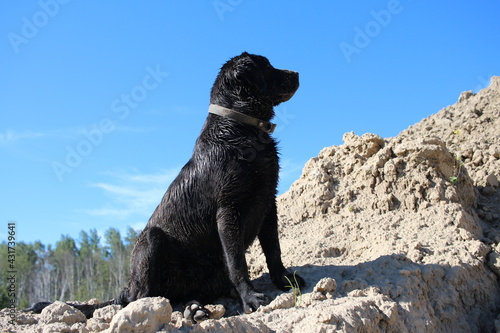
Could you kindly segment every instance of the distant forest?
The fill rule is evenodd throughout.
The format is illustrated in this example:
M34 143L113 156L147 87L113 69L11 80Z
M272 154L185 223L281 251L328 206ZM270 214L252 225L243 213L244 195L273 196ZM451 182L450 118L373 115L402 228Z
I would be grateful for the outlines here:
M63 234L54 247L50 245L46 246L39 241L32 243L17 242L15 247L16 289L17 308L22 309L28 307L31 303L41 301L69 300L84 301L94 298L104 301L115 298L128 283L129 265L130 254L139 232L129 227L127 234L124 238L116 228L110 228L105 232L103 242L95 229L88 231L81 231L77 240ZM3 241L0 245L0 309L8 307L11 300L9 296L8 249L7 243Z

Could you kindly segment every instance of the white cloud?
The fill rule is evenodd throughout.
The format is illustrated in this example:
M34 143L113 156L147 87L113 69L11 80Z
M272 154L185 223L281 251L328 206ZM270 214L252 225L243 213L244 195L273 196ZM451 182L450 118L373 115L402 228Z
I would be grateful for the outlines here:
M112 173L105 173L112 177L113 182L102 182L89 185L101 190L104 195L110 199L103 206L98 208L81 210L83 212L92 216L107 217L119 219L126 219L135 216L144 217L146 221L159 203L171 181L175 178L180 169L173 169L151 174L129 173L122 172ZM139 229L145 225L141 225Z
M25 139L33 139L43 137L48 135L47 133L30 131L24 131L20 132L11 130L7 130L3 133L0 133L0 144L2 145L6 145L14 142L17 141Z
M53 138L63 138L67 139L69 138L73 139L79 137L83 133L82 129L74 128L69 128L65 129L61 129L41 131L37 131L25 130L21 131L17 130L13 130L7 129L4 133L0 133L0 145L7 145L18 141L52 137Z
M153 132L155 129L151 127L136 127L124 126L112 121L111 120L112 129L107 130L106 133L101 133L104 134L121 132L128 133L144 133ZM99 130L99 123L95 123L93 124L79 127L75 128L69 128L65 130L61 130L60 132L67 132L72 134L72 136L77 137L83 136L87 133L92 131Z
M84 127L75 127L43 131L39 131L23 130L23 131L7 129L2 133L0 133L0 145L5 146L21 140L38 139L44 137L51 137L69 139L76 139L82 137L87 133L95 129L97 124L95 124ZM154 128L147 128L120 126L115 126L111 132L140 133L153 132Z

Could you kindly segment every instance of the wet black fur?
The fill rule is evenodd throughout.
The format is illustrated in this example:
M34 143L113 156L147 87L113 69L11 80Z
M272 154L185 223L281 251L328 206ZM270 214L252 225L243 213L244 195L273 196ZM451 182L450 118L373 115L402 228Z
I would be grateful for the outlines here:
M209 114L194 147L193 155L170 186L136 242L132 255L129 285L115 301L120 304L125 305L139 298L153 296L164 296L174 303L195 300L205 303L227 295L233 287L239 296L244 312L249 312L270 301L270 297L255 290L250 281L244 252L257 237L265 254L272 281L280 289L287 290L287 275L292 281L292 274L282 265L277 226L276 195L279 168L276 142L270 135L250 125L239 123L229 118ZM274 117L273 107L291 98L299 86L298 73L274 68L265 57L245 53L231 59L221 68L211 91L210 103L235 110L267 121ZM297 276L298 284L303 285L303 280Z

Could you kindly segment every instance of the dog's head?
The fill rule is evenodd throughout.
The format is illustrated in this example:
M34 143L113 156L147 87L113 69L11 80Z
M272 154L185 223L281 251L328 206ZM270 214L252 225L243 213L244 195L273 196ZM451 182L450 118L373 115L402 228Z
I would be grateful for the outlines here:
M275 69L265 57L244 52L242 54L231 59L223 65L212 88L210 104L215 104L232 109L268 120L274 116L272 108L277 105L290 99L298 88L299 84L298 73L294 71Z

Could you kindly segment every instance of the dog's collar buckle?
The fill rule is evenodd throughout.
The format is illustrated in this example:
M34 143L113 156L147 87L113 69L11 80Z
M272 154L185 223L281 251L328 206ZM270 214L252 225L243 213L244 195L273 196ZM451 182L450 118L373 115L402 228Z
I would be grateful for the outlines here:
M273 133L277 125L273 123L267 121L259 120L257 127L263 131L267 133Z
M252 117L234 110L230 109L214 104L210 104L208 112L214 114L221 116L230 118L244 124L246 124L254 126L266 133L273 133L277 125L271 122Z

